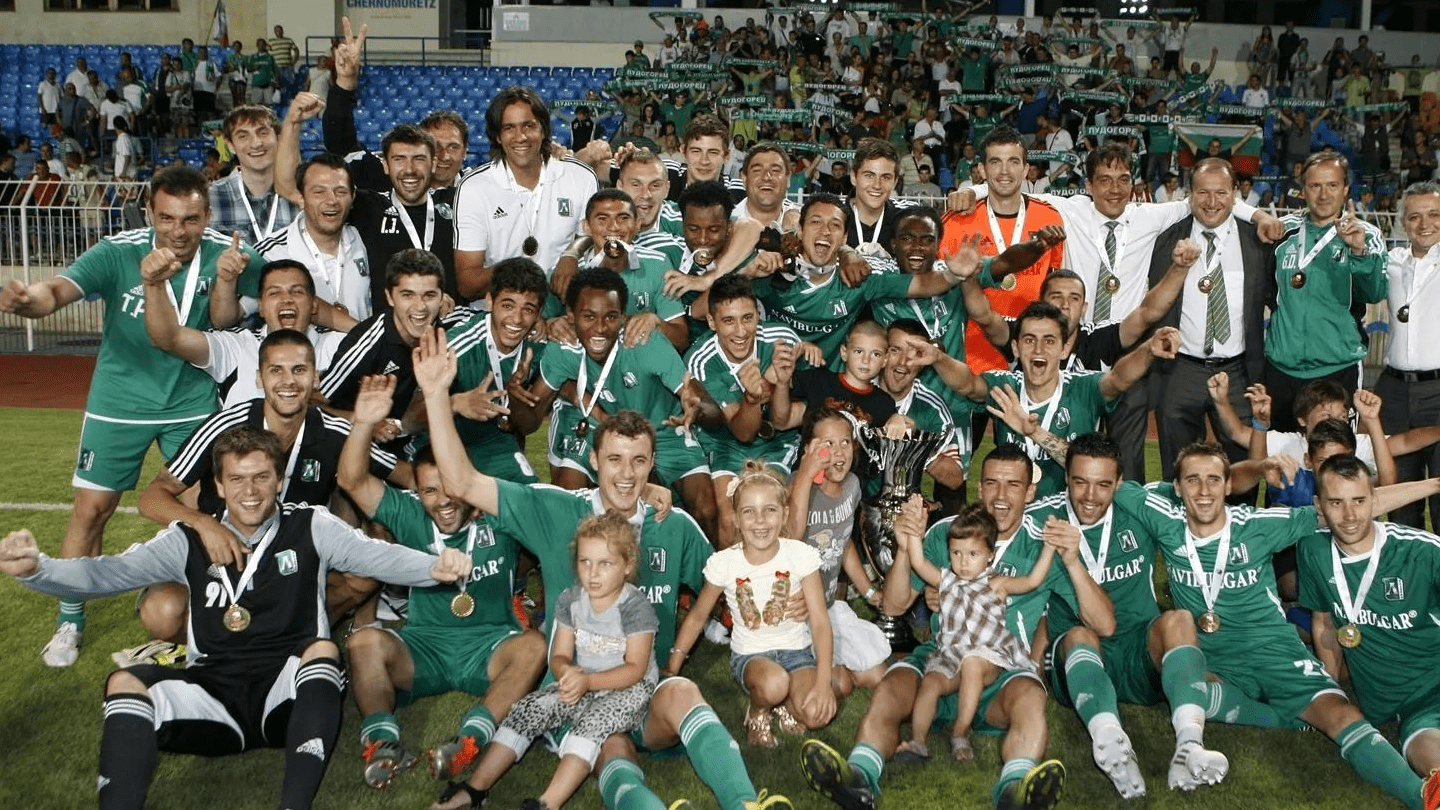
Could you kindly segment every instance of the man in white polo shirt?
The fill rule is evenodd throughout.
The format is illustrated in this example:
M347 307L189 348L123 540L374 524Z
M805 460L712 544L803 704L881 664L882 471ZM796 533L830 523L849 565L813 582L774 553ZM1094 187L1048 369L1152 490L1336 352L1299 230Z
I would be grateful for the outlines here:
M486 128L493 160L464 175L456 193L456 221L455 268L460 293L473 300L486 296L494 263L522 255L535 261L549 276L561 254L579 233L586 202L599 188L593 169L577 160L551 156L551 115L545 102L531 88L514 86L497 93L486 112ZM552 295L546 315L556 315L562 310Z
M1440 422L1440 344L1431 314L1440 310L1440 233L1440 186L1433 182L1420 182L1406 188L1401 203L1401 220L1410 243L1390 249L1387 265L1390 339L1384 368L1374 390L1382 398L1381 421L1387 435ZM1420 480L1426 468L1440 474L1440 444L1424 450L1394 458L1400 480ZM1424 529L1425 509L1421 501L1391 512L1392 520ZM1431 516L1440 514L1440 498L1430 498Z
M772 227L782 231L799 229L799 205L786 198L790 173L790 162L784 150L774 143L763 142L751 147L747 153L741 171L746 197L736 205L731 215L731 219L753 218L765 227Z

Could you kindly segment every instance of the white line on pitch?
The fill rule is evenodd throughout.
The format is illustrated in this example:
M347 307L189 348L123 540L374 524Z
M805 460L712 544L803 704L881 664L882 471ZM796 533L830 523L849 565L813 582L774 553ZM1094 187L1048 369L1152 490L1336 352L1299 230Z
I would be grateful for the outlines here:
M71 511L72 504L56 503L18 503L0 502L0 510L17 510L58 512ZM116 509L117 512L125 514L139 514L137 507L121 506Z

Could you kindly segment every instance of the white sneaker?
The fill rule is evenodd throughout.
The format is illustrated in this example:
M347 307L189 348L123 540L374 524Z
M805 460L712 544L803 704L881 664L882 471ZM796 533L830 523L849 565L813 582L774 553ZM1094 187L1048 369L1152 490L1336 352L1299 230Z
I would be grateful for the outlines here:
M1168 784L1171 789L1191 791L1200 786L1217 784L1223 780L1228 771L1228 759L1223 753L1203 748L1199 743L1192 741L1178 746L1171 762L1168 777Z
M1096 730L1092 740L1092 754L1097 765L1113 783L1122 798L1129 799L1141 797L1146 794L1146 787L1131 742L1121 726L1115 723L1106 723Z
M706 625L703 632L704 637L713 644L724 646L728 646L730 642L730 631L721 622L714 620L710 620Z
M42 650L42 660L49 667L61 668L71 666L78 660L81 632L78 625L73 622L64 622L58 626L52 638Z
M165 666L172 666L178 661L183 660L185 653L185 647L168 641L153 640L112 654L112 659L118 667L123 668L144 664L159 664Z

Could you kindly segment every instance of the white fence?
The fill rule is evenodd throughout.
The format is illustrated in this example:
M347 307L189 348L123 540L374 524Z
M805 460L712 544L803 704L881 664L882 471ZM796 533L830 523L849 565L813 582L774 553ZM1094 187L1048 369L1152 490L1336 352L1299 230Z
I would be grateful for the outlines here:
M40 183L25 181L12 185L13 195L6 205L0 205L0 283L18 279L28 284L56 277L82 253L104 236L145 224L138 203L144 183L99 181ZM105 305L93 299L74 304L38 321L0 313L0 353L32 352L73 354L97 351Z

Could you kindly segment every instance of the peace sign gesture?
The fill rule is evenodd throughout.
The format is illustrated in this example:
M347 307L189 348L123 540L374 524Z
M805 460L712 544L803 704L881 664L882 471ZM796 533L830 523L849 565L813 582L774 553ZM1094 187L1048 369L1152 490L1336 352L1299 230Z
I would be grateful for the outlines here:
M354 33L349 19L345 16L342 20L342 42L334 48L335 72L337 83L344 79L347 83L355 81L358 75L368 28L368 24L362 24L358 33Z

